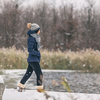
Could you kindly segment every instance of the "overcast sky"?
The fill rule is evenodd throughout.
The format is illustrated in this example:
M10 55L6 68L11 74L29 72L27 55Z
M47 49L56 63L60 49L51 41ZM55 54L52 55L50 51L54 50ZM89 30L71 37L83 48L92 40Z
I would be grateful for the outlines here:
M63 0L64 3L73 4L75 8L80 8L87 5L86 0ZM42 0L26 0L29 1L25 4L34 5L35 3L35 5L40 2L41 4L41 1L44 1ZM56 1L56 6L58 6L62 4L62 0L54 0ZM98 7L99 7L100 3L100 0L94 0L95 2L95 6ZM47 2L50 4L51 4L55 1L53 0L45 0Z

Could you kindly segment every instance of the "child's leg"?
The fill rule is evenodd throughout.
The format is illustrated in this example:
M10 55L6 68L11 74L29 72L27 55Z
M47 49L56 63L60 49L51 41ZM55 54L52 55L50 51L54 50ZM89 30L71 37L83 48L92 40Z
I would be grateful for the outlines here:
M26 82L30 77L32 75L33 69L30 65L29 63L28 66L27 70L25 74L21 80L20 82L21 84L25 84Z
M28 64L28 66L27 70L25 74L18 85L17 84L17 88L18 92L22 92L25 87L25 85L24 85L31 75L34 69L29 65L31 64Z
M32 65L30 66L33 67L34 70L36 74L37 78L37 86L41 86L43 81L43 75L40 67L39 62L33 62L28 64Z

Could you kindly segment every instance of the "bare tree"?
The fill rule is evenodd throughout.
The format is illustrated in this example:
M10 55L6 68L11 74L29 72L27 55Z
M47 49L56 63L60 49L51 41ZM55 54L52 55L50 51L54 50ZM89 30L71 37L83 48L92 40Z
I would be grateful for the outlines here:
M41 44L42 44L44 49L46 48L51 50L52 49L56 50L59 49L63 51L69 49L73 50L77 50L77 48L81 49L86 48L100 49L100 44L99 40L100 36L100 12L95 9L95 1L91 0L86 0L87 4L87 7L83 7L82 9L74 9L74 6L63 3L63 0L62 0L62 4L61 6L57 8L55 0L53 1L54 2L50 5L44 1L39 4L33 7L29 6L25 7L23 6L23 2L27 2L29 0L23 0L25 1L19 0L10 0L10 2L4 2L6 1L0 3L0 47L5 47L16 46L16 48L25 50L27 46L27 32L28 30L26 26L28 22L33 23L37 23L40 25L41 29L41 33L40 35L42 39Z
M18 39L15 38L20 38L17 36L19 36L21 32L19 31L21 30L20 26L19 26L21 22L21 18L20 17L22 12L19 8L18 0L16 3L16 0L14 2L14 0L11 2L4 2L4 4L2 6L2 11L0 15L1 20L2 18L0 26L1 26L1 27L3 46L8 47L15 45L15 47L17 43L19 43Z

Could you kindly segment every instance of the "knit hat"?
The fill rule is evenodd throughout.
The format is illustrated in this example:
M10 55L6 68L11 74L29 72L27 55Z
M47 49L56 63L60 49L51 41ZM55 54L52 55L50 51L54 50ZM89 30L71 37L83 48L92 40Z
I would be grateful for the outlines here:
M35 32L39 30L40 28L40 26L38 24L34 23L29 23L28 22L27 27L33 31L35 31Z

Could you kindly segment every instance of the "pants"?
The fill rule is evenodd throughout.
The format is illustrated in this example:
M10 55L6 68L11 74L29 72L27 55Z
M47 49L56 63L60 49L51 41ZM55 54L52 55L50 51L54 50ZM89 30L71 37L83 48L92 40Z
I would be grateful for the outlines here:
M25 74L21 80L20 82L21 84L25 84L28 79L29 79L33 72L34 70L37 77L37 86L43 85L42 84L43 79L43 75L40 67L39 62L30 62L29 61L27 70Z

